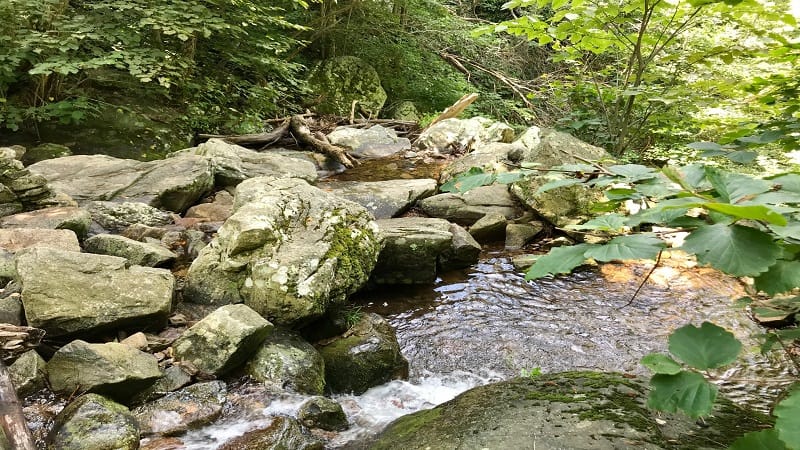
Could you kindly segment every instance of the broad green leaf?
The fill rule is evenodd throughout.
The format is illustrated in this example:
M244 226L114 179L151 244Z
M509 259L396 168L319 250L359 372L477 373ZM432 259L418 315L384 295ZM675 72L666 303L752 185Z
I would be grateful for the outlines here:
M554 189L562 187L574 185L582 183L582 181L578 179L564 179L560 180L556 180L548 182L541 186L537 189L536 194L540 194L548 191Z
M694 188L691 184L685 177L678 168L670 166L662 168L662 172L668 179L681 186L684 190L689 191L693 191Z
M621 231L625 223L625 217L618 214L607 214L605 215L599 216L582 224L576 225L569 225L565 226L566 229L583 230L617 231Z
M741 342L730 332L710 322L704 322L699 328L689 324L674 331L669 338L669 352L691 367L702 370L720 367L729 364L735 360L742 348Z
M638 226L644 223L659 224L670 223L685 215L689 208L662 208L658 207L642 210L634 215L629 217L626 222L626 225L633 227Z
M657 174L656 170L647 166L632 164L626 164L624 165L613 165L608 167L609 171L617 175L624 177L627 181L631 182L655 178Z
M772 178L769 180L776 185L780 186L781 190L793 192L800 193L800 174L792 173L787 174L783 174Z
M545 276L565 273L569 273L575 268L585 263L587 257L583 254L596 246L591 244L578 244L578 245L558 247L550 250L548 254L540 257L536 261L526 274L526 280L530 280L540 278Z
M694 142L687 144L687 147L691 148L695 150L708 151L724 151L724 148L719 144L713 142L701 141L699 142Z
M606 262L614 260L645 259L655 259L660 251L665 247L665 243L660 239L654 236L645 234L632 234L634 235L619 236L614 238L605 244L597 246L586 251L585 255L598 261Z
M653 409L673 413L681 410L692 418L696 418L710 414L717 394L717 387L709 382L699 373L682 371L674 375L662 374L657 374L652 377L650 382L651 390L647 405Z
M765 132L758 135L743 137L739 138L738 141L746 143L761 144L765 144L777 141L778 140L783 137L784 133L778 130L770 130Z
M752 196L766 192L771 189L771 185L768 181L757 179L744 175L732 173L725 173L711 167L706 167L706 177L719 195L723 202L730 203L735 203L748 196Z
M768 429L759 431L747 433L732 443L728 450L786 450L787 448L784 442L780 439L777 431L773 429Z
M651 198L658 199L667 197L675 194L680 191L674 187L674 184L661 177L636 184L636 189L644 195Z
M779 260L765 272L755 278L755 287L771 296L788 291L800 286L800 261L787 261Z
M642 365L643 365L652 371L658 374L664 374L673 375L679 373L681 370L681 365L670 357L666 355L658 353L652 353L643 357L641 361Z
M705 208L731 216L737 219L748 219L757 220L780 226L784 226L787 222L785 217L777 212L766 206L762 205L742 206L725 203L717 203L709 202L703 205Z
M796 192L786 191L781 190L781 191L763 193L755 196L741 204L800 204L800 193Z
M789 448L800 448L800 389L795 389L790 395L778 403L774 409L773 413L777 418L775 423L775 427L781 440L786 443Z
M768 228L777 235L782 238L786 239L788 238L800 241L800 222L791 222L785 226L769 225Z
M500 173L496 175L495 182L502 184L510 184L514 182L518 181L526 176L526 173L516 171L514 172L510 172Z
M610 200L625 200L634 198L635 199L641 198L641 194L638 193L637 190L632 189L620 188L616 188L605 191L605 196Z
M463 193L475 188L491 184L494 182L495 176L493 173L484 173L481 169L473 167L467 172L458 176L444 184L440 187L440 191L445 192L458 192Z
M780 247L774 243L770 235L754 228L738 225L715 224L701 227L689 234L686 238L682 247L684 251L695 254L700 263L710 265L717 269L734 276L756 276L765 271L775 263L780 253Z
M737 150L725 154L725 157L734 162L741 164L748 164L754 161L758 155L758 153L753 151Z

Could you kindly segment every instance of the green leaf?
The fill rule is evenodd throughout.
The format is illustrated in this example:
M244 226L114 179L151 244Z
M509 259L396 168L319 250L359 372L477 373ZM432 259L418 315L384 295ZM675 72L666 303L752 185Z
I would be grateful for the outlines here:
M526 176L526 173L517 171L512 172L506 172L497 174L496 177L495 182L502 184L510 184L520 180Z
M608 170L616 175L624 177L627 181L631 182L655 178L657 175L656 169L641 165L631 164L626 164L624 165L615 165L608 167Z
M753 151L737 150L725 154L724 156L728 159L734 162L741 164L748 164L754 161L758 155L758 153Z
M526 280L530 280L540 278L545 276L565 273L569 273L575 268L585 263L587 257L583 254L596 246L591 244L578 244L578 245L558 247L551 249L548 254L540 257L536 261L526 274Z
M700 374L693 372L682 371L674 375L662 374L657 374L652 377L650 382L651 390L647 405L653 409L673 413L681 410L692 418L696 418L710 414L717 394L717 387L709 382Z
M689 208L688 207L680 208L662 208L657 206L657 207L642 210L627 219L626 224L632 227L638 226L644 223L659 224L670 223L679 218L684 216Z
M786 398L777 404L772 413L777 417L775 427L781 440L786 443L789 448L800 448L800 389L796 389Z
M800 261L787 261L779 260L765 272L755 278L755 287L771 296L789 291L800 286Z
M681 365L670 357L666 355L658 353L652 353L643 357L641 361L642 365L643 365L652 371L658 374L664 374L673 375L679 373L681 370Z
M582 224L576 225L568 225L563 228L567 229L580 230L620 231L621 231L625 223L626 218L618 214L606 214L590 220Z
M604 245L599 245L587 251L585 255L598 261L606 262L614 260L645 259L655 259L660 251L665 247L665 243L660 239L654 236L645 234L634 234L614 238Z
M747 433L732 443L728 450L786 450L787 448L784 442L780 440L777 430L771 429L767 429L759 431Z
M770 181L781 188L781 190L793 192L800 193L800 174L791 173L777 176L771 178Z
M767 192L771 187L771 183L764 180L757 179L741 174L725 173L711 167L706 167L706 177L717 192L722 200L727 203L735 203L746 197Z
M482 169L474 167L468 171L457 176L440 187L440 191L445 192L456 192L463 193L475 188L487 185L492 184L495 178L494 173L484 173Z
M582 183L582 181L578 179L562 179L548 182L541 186L537 189L536 194L540 194L548 191L554 189L562 187L574 185Z
M743 206L724 203L717 203L709 202L702 205L707 209L719 212L740 219L750 219L763 221L775 225L782 226L786 225L787 221L785 217L779 213L766 206L762 205Z
M729 364L735 360L742 348L741 342L730 332L710 322L704 322L699 328L689 324L674 331L669 338L669 352L691 367L702 370L720 367Z
M713 142L702 141L698 142L694 142L687 144L687 147L697 150L706 151L724 151L724 148L719 144Z
M788 238L800 241L800 222L792 222L784 226L770 225L768 226L770 230L780 237L786 239Z
M756 276L765 271L775 263L780 253L780 247L774 243L770 235L754 228L737 225L716 224L701 227L689 234L686 238L681 248L685 251L695 254L700 263L710 265L717 269L734 276Z

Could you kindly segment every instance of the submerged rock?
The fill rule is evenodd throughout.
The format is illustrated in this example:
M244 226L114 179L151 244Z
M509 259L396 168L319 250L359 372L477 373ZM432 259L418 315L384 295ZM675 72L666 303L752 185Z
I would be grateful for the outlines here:
M94 333L104 330L131 327L146 329L159 329L165 326L171 307L175 279L168 270L136 266L128 267L125 258L42 248L32 248L20 252L16 258L16 269L19 281L22 285L22 297L26 317L30 326L45 329L50 337Z
M322 315L331 303L341 303L351 294L363 286L374 266L381 246L378 230L369 213L360 205L334 196L297 179L252 178L243 182L236 189L235 212L219 230L217 237L202 250L189 269L185 298L198 303L244 303L277 324L293 326L300 325Z
M349 331L340 336L316 345L325 362L327 387L330 392L361 394L371 387L379 385L394 379L408 377L408 362L401 354L394 330L384 318L376 314L366 313Z
M357 203L364 207L377 219L386 219L398 216L409 209L421 199L425 198L435 193L437 185L436 181L432 179L415 179L405 180L394 180L370 182L346 181L338 181L328 182L318 185L322 189L328 191L338 196Z
M47 438L47 448L55 450L74 450L97 449L132 450L139 449L139 428L136 420L126 407L96 394L87 394L80 397L71 403L57 416L52 430Z
M321 450L325 448L323 442L318 438L312 435L294 418L283 416L273 417L269 426L265 428L248 432L241 436L231 440L222 445L218 450Z
M248 363L246 369L247 373L256 380L262 382L272 383L282 388L293 390L300 393L314 395L322 394L325 386L325 374L323 358L313 346L298 336L284 330L275 330L265 341Z
M222 410L226 400L227 391L225 383L221 381L209 381L211 382L198 383L168 394L161 398L134 409L133 413L140 426L142 435L154 435L169 436L183 433L190 429L198 428L215 420L222 414Z
M382 432L372 449L476 448L501 449L531 448L533 442L540 448L597 449L724 448L744 433L761 429L771 421L766 416L739 408L726 400L720 401L702 427L689 417L655 412L646 407L647 389L643 380L628 378L616 373L578 372L565 372L544 375L535 379L519 378L472 389L435 408L402 417L391 424Z
M300 421L309 428L316 428L328 431L343 431L349 426L347 417L340 404L333 400L322 396L315 396L303 403L300 407L297 414Z
M172 344L176 360L188 362L203 373L218 375L226 373L241 365L251 356L272 330L274 326L246 305L223 305L187 330Z

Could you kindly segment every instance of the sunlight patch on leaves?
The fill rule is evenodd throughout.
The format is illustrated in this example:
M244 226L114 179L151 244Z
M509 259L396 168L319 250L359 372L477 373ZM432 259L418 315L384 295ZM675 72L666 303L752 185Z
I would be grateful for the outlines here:
M785 442L789 448L800 448L800 389L795 388L793 392L776 406L774 410L774 414L777 418L775 427L781 440Z
M780 253L780 247L774 243L770 235L754 228L738 225L715 224L698 228L687 236L681 249L690 253L694 253L700 263L709 265L728 274L736 276L756 276L765 271L775 263Z

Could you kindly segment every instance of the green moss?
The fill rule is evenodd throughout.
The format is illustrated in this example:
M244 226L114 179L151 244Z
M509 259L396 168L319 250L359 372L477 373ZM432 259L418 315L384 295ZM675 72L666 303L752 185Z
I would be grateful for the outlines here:
M390 425L386 432L391 433L392 436L404 440L411 437L419 431L425 429L431 421L435 420L442 414L442 410L438 408L425 410L401 417ZM396 448L393 442L387 441L380 441L370 449L375 450L380 450L384 449L389 450Z

